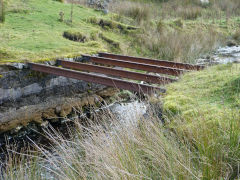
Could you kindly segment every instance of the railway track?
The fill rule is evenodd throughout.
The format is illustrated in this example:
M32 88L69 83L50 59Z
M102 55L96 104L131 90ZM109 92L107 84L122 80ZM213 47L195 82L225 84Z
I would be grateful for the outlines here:
M204 68L203 66L166 61L149 59L145 58L140 58L128 56L118 55L106 53L99 53L99 57L93 56L83 55L84 58L88 60L89 63L75 62L66 61L62 60L57 60L57 64L61 67L52 66L35 63L29 63L29 66L32 70L45 73L81 80L92 83L95 83L118 88L146 94L151 94L157 91L164 93L166 90L160 86L169 83L176 81L178 76L186 72L194 70L200 70ZM136 82L135 80L145 82L150 84L145 84ZM114 67L120 67L123 69L117 69ZM141 72L137 72L137 70L141 70ZM126 70L126 68L130 69L132 70ZM149 85L151 84L155 84L157 85Z

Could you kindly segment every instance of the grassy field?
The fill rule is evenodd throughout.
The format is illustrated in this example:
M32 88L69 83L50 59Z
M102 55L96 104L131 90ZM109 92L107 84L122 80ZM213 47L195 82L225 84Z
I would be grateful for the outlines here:
M23 1L21 0L9 1L7 5L6 21L4 24L0 24L0 63L20 61L27 61L50 60L59 57L71 57L78 56L84 53L89 53L90 54L109 49L109 44L97 37L97 34L101 33L113 40L118 39L122 42L126 41L125 35L119 32L105 31L99 26L91 23L87 21L89 17L93 17L110 19L110 16L106 15L99 11L83 7L79 5L74 5L73 14L73 23L70 23L70 19L71 5L51 0L42 0L44 1L30 0ZM68 30L79 32L88 37L89 36L96 34L96 39L91 39L84 43L71 41L63 37L64 31L70 31ZM60 11L64 13L64 22L59 21L60 16L59 15Z
M85 7L81 0L73 6L73 23L70 22L71 4L63 3L52 0L44 0L40 2L36 0L10 0L6 2L6 22L0 25L0 63L49 60L61 57L74 57L83 54L89 54L96 53L100 51L108 51L132 55L164 59L182 62L192 62L200 56L208 53L224 43L234 35L239 40L240 34L238 30L240 22L239 14L237 10L232 10L230 15L226 15L226 10L217 6L203 7L198 4L190 3L179 3L179 1L175 1L167 3L161 3L155 2L151 3L124 1L119 1L112 3L110 9L114 14L105 15L100 11ZM97 20L106 19L110 24L119 23L126 24L141 28L139 30L128 33L121 31L114 26L102 28L94 22ZM65 31L80 33L88 38L86 42L75 42L63 37ZM60 13L64 14L62 23L60 20ZM174 9L177 5L178 9Z

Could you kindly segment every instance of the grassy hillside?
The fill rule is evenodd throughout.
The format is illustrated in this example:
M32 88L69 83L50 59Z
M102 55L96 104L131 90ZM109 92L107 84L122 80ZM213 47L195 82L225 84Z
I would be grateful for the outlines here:
M83 53L95 53L99 51L105 51L109 48L108 43L97 37L98 34L102 33L111 39L123 42L126 40L125 36L119 32L107 31L102 32L102 28L87 21L89 17L93 17L110 19L110 16L104 15L102 12L80 6L81 5L74 5L73 14L73 23L70 23L70 19L71 5L69 4L62 3L52 0L28 0L24 1L20 0L14 1L8 1L7 8L6 22L4 24L0 24L0 63L9 62L31 60L31 61L48 59L59 57L74 56L78 56ZM84 43L71 41L63 37L63 32L69 30L79 32L88 37L92 36L96 36L96 39L91 39ZM64 13L64 22L59 21L60 16L59 15L60 11Z
M179 3L179 1L170 1L163 3L153 1L153 3L122 1L113 2L110 6L112 13L105 15L100 11L88 8L80 3L73 6L73 23L70 22L71 4L63 3L53 0L10 0L6 2L6 20L4 24L0 24L0 63L23 61L31 61L48 60L60 57L73 57L85 53L95 53L99 51L109 51L132 55L164 59L183 62L194 62L195 59L202 55L210 52L220 45L233 35L235 35L235 39L239 39L240 35L238 29L240 22L238 11L234 9L230 9L218 6L214 4L208 7L203 7L197 3ZM62 37L65 31L76 33L86 37L87 41L83 42L75 42ZM139 27L141 29L129 33L118 29L116 23L126 24ZM100 27L98 24L100 19L105 19L110 26ZM64 14L63 22L60 21L60 13ZM231 12L227 17L226 12Z

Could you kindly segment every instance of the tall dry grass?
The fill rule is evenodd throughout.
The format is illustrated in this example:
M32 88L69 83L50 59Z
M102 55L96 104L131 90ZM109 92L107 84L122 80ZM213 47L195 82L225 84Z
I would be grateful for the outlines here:
M219 33L212 27L205 28L201 28L201 26L197 27L197 29L187 30L181 27L185 25L179 20L173 22L173 26L178 26L178 28L169 29L165 24L160 22L156 29L149 26L144 26L148 28L146 28L144 33L140 34L136 34L137 44L141 45L142 54L143 53L148 56L151 56L156 58L174 61L181 62L195 63L196 60L201 56L207 54L218 47L223 43L224 38L223 34Z
M153 1L147 1L139 0L135 1L131 0L123 0L119 1L113 1L111 8L112 11L119 13L122 15L126 15L134 18L136 14L133 12L140 8L143 13L141 16L147 12L147 16L150 16L156 18L160 16L165 19L166 18L170 18L175 17L187 19L196 19L199 17L204 16L207 18L212 18L212 16L216 17L221 18L221 11L222 15L235 16L240 15L240 2L237 0L210 0L210 4L201 3L200 0L185 0L157 1L151 0ZM212 13L208 13L209 10Z
M121 16L125 16L128 17L133 18L135 22L134 24L137 25L142 24L144 20L145 21L150 21L154 16L157 13L157 9L152 6L154 5L147 3L136 2L128 1L115 1L111 3L109 7L111 11L117 13Z
M130 123L126 126L115 119L113 114L105 113L101 122L92 124L88 128L76 121L76 132L72 133L70 139L66 139L58 132L51 128L45 132L47 137L52 145L51 150L34 145L39 153L26 153L19 156L13 152L10 153L10 158L5 169L1 173L3 179L62 179L66 180L79 179L167 179L198 179L200 173L191 161L195 158L190 150L191 144L185 143L169 130L165 129L161 121L155 116L150 116L146 119L139 120L138 122Z
M9 158L6 168L0 172L1 178L6 180L25 179L60 179L64 180L87 179L222 179L237 178L239 170L236 165L239 159L231 159L231 157L238 157L237 140L238 135L237 124L233 124L232 129L222 129L216 124L204 123L201 118L196 116L195 121L202 122L201 128L196 127L196 129L186 126L185 121L179 114L179 118L174 115L175 128L167 125L170 121L167 116L164 116L165 125L158 117L160 105L152 106L152 111L149 112L148 116L140 117L138 121L131 121L123 123L112 114L107 111L104 112L102 116L97 115L94 122L90 121L89 126L83 126L80 122L76 122L76 130L69 129L70 137L66 139L62 134L50 127L45 132L46 136L51 143L51 147L41 147L35 144L35 148L38 152L22 153L20 154L10 151ZM224 138L228 138L228 134L232 134L228 144Z
M144 56L181 62L186 62L193 63L201 56L207 54L223 44L229 36L219 27L224 25L228 29L228 19L237 16L240 10L234 7L239 7L239 1L232 0L227 3L227 1L210 1L210 4L201 4L199 0L189 1L191 0L176 1L178 0L160 2L158 1L135 1L123 0L121 1L114 1L111 6L111 11L117 13L122 17L128 17L134 19L133 24L140 27L143 31L140 33L135 33L131 46L137 48L137 54ZM129 55L130 52L123 52ZM121 21L121 18L117 19ZM123 18L122 21L125 22Z

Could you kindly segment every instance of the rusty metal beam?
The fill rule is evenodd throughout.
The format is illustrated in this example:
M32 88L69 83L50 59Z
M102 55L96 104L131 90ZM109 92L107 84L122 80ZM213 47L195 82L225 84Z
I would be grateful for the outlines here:
M164 93L166 90L162 88L150 86L151 85L145 85L131 82L117 79L113 78L105 77L99 75L95 75L87 73L72 70L61 68L51 66L47 65L32 63L28 63L29 66L32 70L46 73L75 79L82 80L88 82L100 84L104 85L118 88L137 92L142 93L150 94L156 91L159 91Z
M112 59L108 58L96 57L85 55L82 56L86 58L87 58L92 62L105 65L109 65L122 67L134 69L141 70L145 71L158 73L162 74L166 74L176 76L178 76L185 72L187 72L187 70L172 68L161 66L152 65L140 63L131 62L127 61Z
M114 69L106 67L101 66L93 65L82 63L76 62L72 62L60 60L59 61L58 59L57 64L60 65L65 68L70 68L83 71L100 73L104 74L109 75L126 78L135 80L139 80L144 81L150 83L161 84L165 84L176 81L176 79L165 77L161 77L154 75L150 75L142 73L134 72L123 70Z
M188 64L186 63L179 63L168 61L152 59L139 57L135 57L129 56L119 55L107 53L99 53L99 56L102 57L114 59L123 60L133 62L141 63L145 64L149 64L153 65L162 66L174 68L177 68L189 70L200 70L204 68L204 66Z

